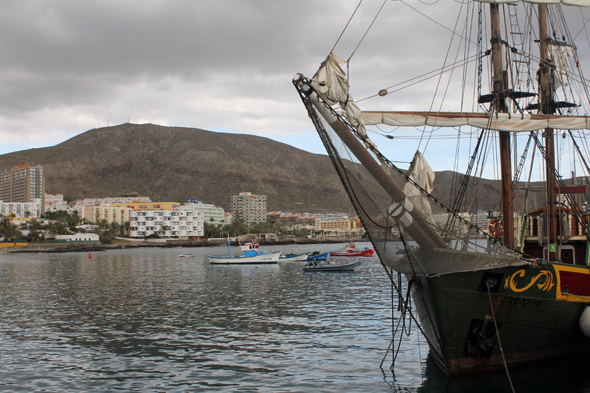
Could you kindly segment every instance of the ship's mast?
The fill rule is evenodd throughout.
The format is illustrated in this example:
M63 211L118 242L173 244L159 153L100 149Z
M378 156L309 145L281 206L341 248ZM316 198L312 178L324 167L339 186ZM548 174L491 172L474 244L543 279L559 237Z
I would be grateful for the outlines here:
M506 54L505 47L505 41L501 39L499 4L490 4L491 28L492 59L493 71L493 91L495 99L493 101L493 111L504 113L509 112L506 103L505 95L508 88L508 81L505 58ZM509 246L514 247L514 232L512 178L510 148L510 133L506 132L499 132L501 169L502 189L502 205L504 237L504 243Z
M547 236L548 260L557 260L557 226L556 203L556 181L554 175L555 152L554 143L554 133L552 128L546 128L544 133L545 139L546 161L547 195ZM555 113L554 96L554 87L551 81L551 67L548 48L547 21L546 22L547 5L543 4L538 4L539 26L540 54L539 87L539 99L540 103L539 107L541 113L550 115Z

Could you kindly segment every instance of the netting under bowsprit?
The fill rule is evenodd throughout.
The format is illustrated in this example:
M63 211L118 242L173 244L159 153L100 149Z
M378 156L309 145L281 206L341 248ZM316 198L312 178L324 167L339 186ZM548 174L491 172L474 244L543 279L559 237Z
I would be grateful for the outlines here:
M345 136L346 144L341 136L343 128L330 117L328 122L309 100L306 104L309 114L360 219L383 263L399 272L410 274L435 275L463 271L473 271L511 265L522 265L527 263L518 252L507 247L478 228L466 217L451 211L422 188L408 173L401 170L387 160L348 124L330 108L332 115L364 144L372 159L381 169L367 169L366 157L358 157L359 153L350 148L351 141ZM392 187L402 191L394 192ZM438 212L433 212L433 205Z

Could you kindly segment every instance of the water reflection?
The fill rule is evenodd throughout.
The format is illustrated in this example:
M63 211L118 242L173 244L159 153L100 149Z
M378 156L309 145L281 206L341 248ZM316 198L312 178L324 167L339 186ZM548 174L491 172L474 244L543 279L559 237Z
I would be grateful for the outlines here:
M497 381L474 379L449 380L427 359L428 347L415 328L404 339L393 371L389 369L391 354L386 359L383 372L379 367L391 338L391 286L378 261L374 259L366 260L358 271L351 273L302 272L303 263L281 262L276 265L242 266L209 266L205 256L218 250L209 249L128 249L112 252L67 254L51 255L0 255L0 354L3 366L0 370L0 391L102 391L110 389L129 391L323 391L330 392L342 390L412 392L465 391L506 391L505 375L500 375ZM521 392L526 390L527 383L541 391L547 386L558 387L550 382L535 383L515 377ZM587 390L588 378L577 376L568 387L575 391ZM197 258L178 258L184 252L196 252ZM327 250L341 247L324 245L316 248ZM283 251L298 251L293 245Z
M3 256L0 260L0 294L2 298L0 322L1 347L9 366L1 383L15 390L70 389L69 381L76 380L78 390L104 389L115 385L128 390L178 390L258 389L267 386L277 390L308 389L332 391L336 388L363 381L361 390L380 390L384 384L373 377L388 333L382 324L387 324L388 306L384 308L378 294L388 290L377 260L368 261L366 267L353 274L311 274L302 272L302 263L250 266L210 266L205 257L211 249L197 249L199 258L178 258L179 250L159 249L127 250L88 254L47 255L43 259L33 255Z

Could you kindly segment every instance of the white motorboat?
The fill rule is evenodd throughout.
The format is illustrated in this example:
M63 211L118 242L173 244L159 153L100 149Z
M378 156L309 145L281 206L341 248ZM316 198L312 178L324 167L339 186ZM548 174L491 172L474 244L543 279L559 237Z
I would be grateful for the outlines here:
M241 254L237 256L232 256L230 250L229 241L228 244L228 256L222 256L220 255L216 256L212 255L208 256L210 264L266 264L277 263L282 251L275 251L267 252L259 250L259 243L247 243L241 246Z

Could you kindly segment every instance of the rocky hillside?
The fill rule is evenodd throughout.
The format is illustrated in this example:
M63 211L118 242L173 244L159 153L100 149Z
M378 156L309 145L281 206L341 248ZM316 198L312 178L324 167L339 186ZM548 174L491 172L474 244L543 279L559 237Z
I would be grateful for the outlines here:
M194 198L229 209L231 195L246 191L268 195L269 210L314 211L348 211L350 206L345 192L327 156L309 153L269 139L250 135L211 132L199 129L129 124L90 130L56 146L16 152L0 156L0 170L26 163L44 166L46 178L46 193L62 193L68 201L79 198L130 195L150 196L153 200L186 202L187 198Z

